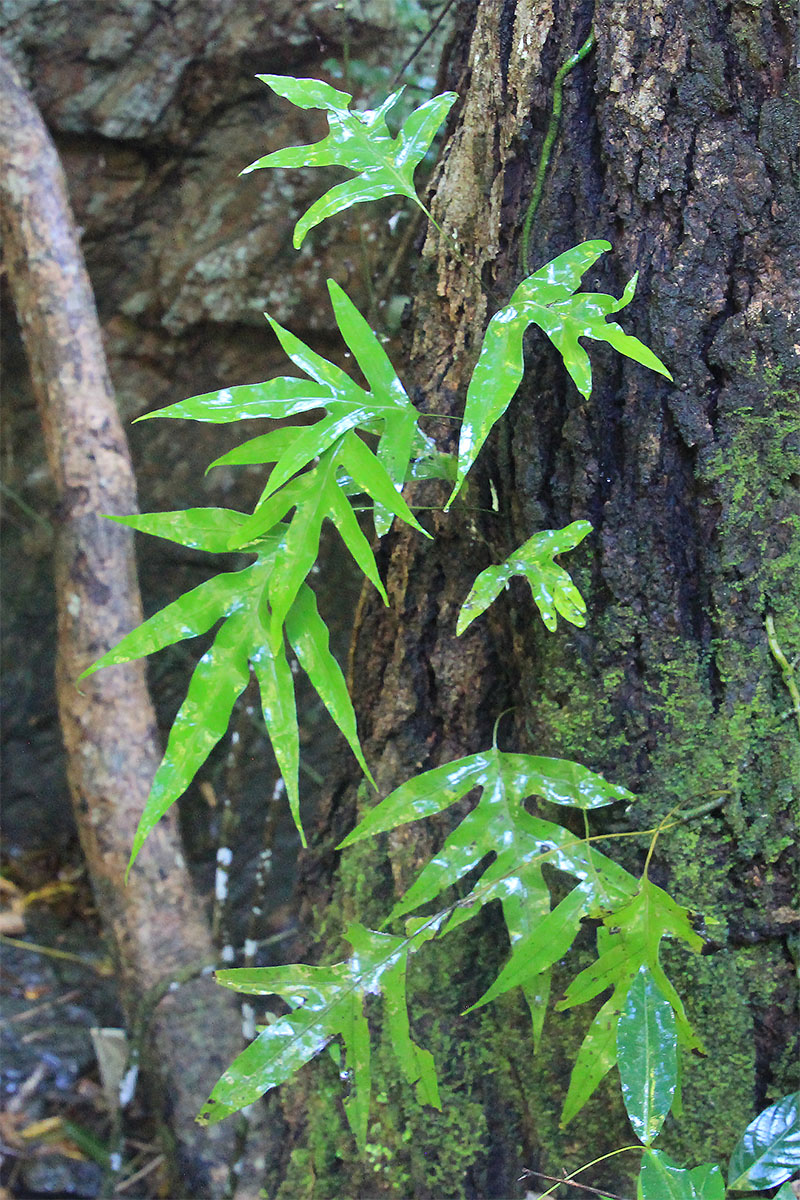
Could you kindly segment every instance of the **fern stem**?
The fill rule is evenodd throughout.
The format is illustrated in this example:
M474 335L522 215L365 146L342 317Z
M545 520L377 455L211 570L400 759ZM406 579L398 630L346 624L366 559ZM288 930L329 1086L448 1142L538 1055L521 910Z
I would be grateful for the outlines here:
M787 659L776 636L773 613L766 615L765 624L769 647L774 659L780 668L783 680L791 698L795 718L800 732L800 695L792 666Z
M602 1155L565 1176L545 1192L540 1195L539 1200L545 1200L546 1197L550 1196L561 1186L565 1184L569 1185L572 1180L579 1174L600 1163L617 1155L627 1152L634 1151L643 1152L645 1148L642 1144L626 1146Z
M533 189L524 221L520 249L520 266L523 277L528 274L529 241L533 221L541 200L546 175L559 127L562 107L563 82L567 74L573 70L588 54L597 43L592 29L582 46L564 62L557 72L554 79L552 107L550 119L541 151Z

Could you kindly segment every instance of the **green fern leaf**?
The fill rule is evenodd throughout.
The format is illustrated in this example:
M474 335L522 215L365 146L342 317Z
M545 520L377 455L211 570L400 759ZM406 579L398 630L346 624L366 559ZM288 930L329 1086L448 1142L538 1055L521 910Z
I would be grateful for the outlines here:
M230 545L230 549L239 548L268 533L280 522L291 508L295 509L284 538L282 568L271 576L269 598L272 612L270 629L273 642L280 640L282 625L303 581L318 556L322 524L326 518L332 521L357 564L388 604L387 598L370 545L362 531L340 480L340 474L344 474L348 487L353 485L428 537L377 457L353 431L349 431L321 455L318 463L312 470L283 486L274 494L265 496Z
M221 456L211 466L274 463L262 501L271 496L351 430L358 429L378 437L377 458L397 493L412 475L411 457L427 460L436 454L433 442L419 429L417 413L378 338L343 290L332 279L327 282L335 316L343 336L369 384L369 391L362 388L342 369L321 356L267 314L267 318L291 361L310 378L310 382L284 377L196 396L146 415L145 419L169 417L223 423L258 417L285 419L316 409L325 409L326 416L312 425L278 429L251 440ZM374 497L374 523L378 537L387 532L398 509L392 498L389 503ZM240 544L232 537L231 546Z
M702 940L693 930L687 911L645 876L640 882L636 894L625 904L603 917L606 929L598 931L598 958L572 981L556 1008L562 1010L590 1001L607 989L613 988L612 998L601 1009L587 1034L573 1070L562 1114L562 1125L566 1125L578 1112L605 1073L618 1060L617 1033L620 1015L625 1006L630 988L639 971L644 967L673 1010L678 1041L686 1049L704 1052L702 1044L689 1023L681 999L665 974L659 958L661 942L666 937L681 941L695 951L701 950ZM604 1070L598 1079L598 1054L601 1047Z
M512 961L526 961L524 988L538 1038L546 1007L550 966L569 949L584 915L613 907L635 892L636 882L632 876L563 827L528 814L522 801L536 794L551 802L587 810L635 797L624 788L611 784L582 765L564 760L500 752L496 748L431 770L402 785L371 810L342 843L342 847L415 819L441 812L478 786L483 790L480 802L455 829L394 908L389 919L396 919L431 901L479 865L489 853L495 857L467 896L460 901L441 929L447 933L476 914L489 900L500 899L512 949ZM549 894L541 869L544 861L574 875L581 884L551 913ZM538 967L529 956L539 954Z
M592 379L589 358L578 339L585 337L608 342L622 354L671 379L669 371L652 351L606 318L626 306L633 298L637 276L632 277L619 300L609 295L597 293L574 295L584 273L612 245L604 240L585 241L550 262L520 283L506 306L492 317L485 333L480 355L469 384L459 446L459 464L456 485L446 507L452 504L494 423L504 414L523 377L523 337L530 323L537 324L555 345L579 391L588 398L591 393Z
M502 564L485 569L477 578L460 611L457 624L457 635L463 633L473 621L487 609L514 576L521 575L527 579L535 602L548 629L554 632L557 626L557 611L566 620L579 627L584 627L586 607L583 598L566 571L553 562L553 556L574 549L593 528L589 522L581 519L560 530L547 530L533 536L509 556Z
M288 530L283 526L257 541L258 561L242 571L222 574L198 586L144 622L83 673L82 679L99 669L143 657L176 642L208 632L221 619L224 623L194 672L185 701L178 712L134 838L131 866L152 829L185 790L226 730L235 701L248 683L251 666L260 688L263 717L286 788L288 802L304 845L305 841L299 810L299 739L294 685L280 629L277 640L270 637L269 589L272 579L282 573ZM311 590L301 582L285 614L288 637L303 668L352 749L367 777L373 782L358 739L355 716L340 668L328 649L328 635ZM239 537L246 515L221 508L114 518L145 532L209 551L227 550L231 536Z
M402 94L403 89L391 94L377 109L364 112L350 112L352 96L318 80L264 74L256 76L275 92L299 107L326 109L330 133L319 143L279 150L260 158L243 170L242 174L269 167L297 168L334 165L343 166L356 173L355 177L335 186L311 206L295 226L293 244L299 250L307 233L324 220L356 204L398 194L418 202L412 176L429 148L437 131L457 98L456 93L444 93L424 103L409 116L397 136L393 138L386 124L386 116Z
M281 996L293 1011L266 1027L226 1070L214 1088L198 1119L213 1124L248 1104L287 1079L339 1035L344 1042L346 1071L351 1083L351 1094L345 1101L345 1111L360 1150L365 1150L371 1083L369 1031L364 1011L366 997L379 994L383 997L386 1024L392 1047L408 1083L415 1086L419 1102L441 1108L433 1057L411 1040L406 997L406 974L409 954L436 933L436 921L420 922L409 937L397 937L353 925L344 934L354 951L346 961L327 967L301 965L223 970L217 973L218 982L242 994Z

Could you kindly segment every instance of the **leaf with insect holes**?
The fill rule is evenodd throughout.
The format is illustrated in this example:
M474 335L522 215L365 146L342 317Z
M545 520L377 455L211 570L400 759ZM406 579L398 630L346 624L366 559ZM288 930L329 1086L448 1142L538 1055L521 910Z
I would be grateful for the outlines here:
M568 573L552 561L556 555L574 549L593 528L588 521L579 520L560 530L547 530L533 536L517 549L500 565L487 568L479 574L459 613L456 635L461 635L475 619L487 609L514 576L521 575L526 578L545 625L551 632L557 629L557 612L566 620L579 627L584 627L586 607L584 600Z
M568 950L584 914L618 904L636 891L636 879L562 826L528 814L522 802L534 794L552 803L587 810L634 798L631 793L572 761L500 752L495 748L430 770L402 785L367 813L340 845L344 847L412 820L442 812L476 787L482 788L482 799L455 829L394 908L389 919L398 918L431 901L479 865L488 854L495 858L441 928L447 933L475 915L489 900L500 899L513 953L540 956L539 968L530 971L524 985L538 1039L549 989L549 967ZM580 884L558 908L550 912L550 894L541 869L545 862L579 878Z
M459 464L456 483L447 506L452 504L495 422L504 414L523 377L523 339L529 324L539 325L559 352L565 366L581 394L588 398L591 393L592 379L589 358L578 339L585 337L608 342L620 353L671 379L669 371L653 352L606 317L624 308L634 297L637 275L628 282L620 299L601 293L574 294L584 273L611 245L606 241L594 239L573 247L521 282L506 305L491 318L485 333L480 354L469 384L459 446Z
M398 493L412 472L412 459L428 460L436 453L432 441L418 428L418 416L378 337L340 286L328 279L328 287L337 324L370 388L365 391L342 369L324 358L266 314L289 360L309 377L309 382L284 376L258 384L241 386L196 396L148 414L145 418L180 418L221 423L261 417L283 420L316 409L325 409L325 416L311 425L274 430L251 440L221 456L211 466L275 463L262 498L271 496L351 430L358 429L378 437L376 456ZM381 537L391 526L397 507L375 498L373 516L376 533Z
M195 670L186 697L176 717L133 842L131 865L153 827L185 790L225 732L236 700L249 682L251 666L259 685L264 720L285 785L293 818L305 845L299 810L299 738L294 685L282 638L274 644L268 636L269 611L266 604L271 577L282 570L286 528L271 531L257 546L258 561L241 571L221 574L194 588L144 622L83 673L81 679L104 667L135 660L181 640L207 633L220 619L224 622ZM302 667L347 741L368 778L372 781L357 735L355 716L340 668L328 649L328 631L318 613L313 592L302 583L286 613L286 633ZM247 515L225 509L198 509L179 512L113 518L136 529L205 551L225 550L233 531L239 531Z
M415 1087L418 1103L441 1108L433 1056L411 1040L406 997L406 974L409 954L436 933L437 921L418 922L409 937L397 937L352 924L344 935L354 952L347 960L328 967L300 965L222 970L216 973L218 983L247 995L279 995L293 1011L267 1026L229 1066L215 1086L198 1119L211 1124L248 1105L285 1080L324 1049L338 1035L344 1041L346 1073L352 1087L344 1103L345 1111L360 1150L365 1151L371 1091L370 1038L364 1007L367 996L380 994L384 1001L384 1019L392 1049L408 1082Z
M340 481L340 472L345 475L348 485L354 482L361 491L425 535L429 536L416 519L380 461L353 431L349 430L320 456L318 464L311 470L281 487L276 493L264 496L229 548L236 549L267 533L284 518L291 508L295 509L283 539L281 569L272 574L269 585L270 635L275 644L280 639L282 625L300 587L317 558L323 521L331 519L356 563L388 603L371 547L362 531Z
M617 1056L623 1100L636 1135L645 1145L650 1145L659 1132L671 1108L678 1081L677 1037L675 1015L671 1005L661 992L649 968L642 964L630 985L617 1026Z
M735 1190L760 1190L778 1186L800 1170L800 1091L786 1096L760 1113L748 1127L733 1152L728 1170L728 1188Z
M562 1114L562 1126L571 1121L618 1058L617 1032L621 1013L625 1007L631 985L643 965L673 1011L678 1042L687 1049L704 1053L702 1044L689 1023L679 996L665 974L659 958L661 943L665 937L681 941L698 953L703 941L693 930L687 911L645 876L640 880L636 893L628 902L603 916L604 928L598 929L598 958L571 982L556 1009L563 1010L588 1002L611 987L613 993L597 1014L585 1037L574 1066Z
M333 187L310 207L296 224L293 237L294 248L299 249L307 233L324 220L357 204L397 194L406 196L419 204L413 181L414 171L426 154L437 132L458 96L453 92L444 93L425 102L409 116L396 136L392 136L386 124L386 116L402 94L403 88L393 93L376 109L363 112L350 112L352 96L321 81L261 73L258 77L276 93L302 109L326 109L329 126L329 135L318 143L279 150L258 159L242 171L243 175L258 169L274 167L295 168L336 165L347 168L355 173L354 177Z

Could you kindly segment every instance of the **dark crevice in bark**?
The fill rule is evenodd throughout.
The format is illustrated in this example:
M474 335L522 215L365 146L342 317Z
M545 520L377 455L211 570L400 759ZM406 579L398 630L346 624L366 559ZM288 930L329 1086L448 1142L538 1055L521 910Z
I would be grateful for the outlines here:
M516 0L503 0L498 27L498 33L503 94L505 94L508 80L508 70L513 41L514 21L516 10Z
M723 306L714 316L703 330L701 358L713 382L708 389L706 411L714 440L716 440L719 399L729 381L729 373L723 366L710 352L712 346L719 331L739 309L736 296L737 288L737 266L743 260L744 238L738 231L733 238L730 248L726 274L726 285Z

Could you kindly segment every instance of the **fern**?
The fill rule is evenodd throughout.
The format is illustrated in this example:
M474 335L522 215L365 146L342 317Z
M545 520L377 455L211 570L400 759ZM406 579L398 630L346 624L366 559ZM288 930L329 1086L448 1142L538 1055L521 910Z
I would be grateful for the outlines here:
M405 89L394 92L376 109L361 113L350 112L352 96L318 80L263 74L256 76L274 91L301 108L319 108L327 111L330 130L326 138L316 144L279 150L258 159L244 170L242 174L269 167L343 166L356 173L354 178L335 186L311 206L296 224L293 237L294 247L299 249L309 231L324 220L354 205L398 194L413 199L421 208L413 183L413 173L428 150L440 126L457 98L455 92L444 93L428 101L411 113L398 134L393 138L386 124L386 117Z
M554 557L576 547L591 530L591 524L586 521L576 521L564 529L544 531L531 537L500 565L487 568L478 576L459 613L457 625L457 635L461 635L475 619L487 609L514 576L521 575L527 579L535 603L547 628L553 632L557 627L556 613L580 628L585 625L586 603L567 572L552 561Z
M409 954L436 933L436 921L419 922L411 936L400 938L352 924L344 934L354 951L347 960L329 967L298 965L279 967L233 969L217 972L218 983L248 995L279 995L293 1011L266 1027L236 1059L215 1086L198 1119L208 1123L218 1122L284 1081L327 1046L337 1035L343 1039L350 1092L344 1109L360 1150L365 1148L371 1089L370 1036L363 1005L369 995L382 994L392 1048L409 1083L415 1086L418 1102L441 1108L433 1056L411 1040L406 999L406 974Z
M278 572L283 550L283 535L274 532L260 542L256 563L242 571L220 574L187 593L143 623L83 673L81 679L102 668L138 659L179 641L207 633L220 619L225 621L193 675L185 701L178 712L135 835L130 862L134 862L148 834L187 787L225 731L235 702L248 683L251 665L260 687L263 717L286 788L292 814L304 844L305 840L299 812L299 738L293 679L282 642L272 649L265 620L265 599L270 580ZM340 668L328 649L328 632L318 612L313 591L304 585L299 591L285 622L289 641L315 689L346 739L368 778L372 779L358 740L355 715ZM245 514L219 509L112 518L139 530L199 549L214 551L224 550L233 530L241 528Z
M671 379L669 371L650 349L606 318L629 304L634 296L637 274L628 282L620 299L601 293L574 294L587 270L611 245L607 241L595 240L582 243L557 257L520 283L507 304L493 316L485 332L479 358L469 384L459 444L459 462L456 483L446 507L450 508L494 423L504 414L523 377L523 336L531 323L539 326L560 353L565 366L579 391L587 398L591 395L592 378L589 358L578 339L585 337L608 342L620 353Z
M535 1043L539 1042L549 998L551 968L568 953L584 920L597 922L597 958L573 978L555 1010L586 1004L611 991L591 1022L574 1065L561 1121L568 1124L618 1061L625 1102L635 1130L647 1146L640 1184L643 1200L666 1194L722 1200L720 1170L708 1164L689 1173L651 1146L678 1094L678 1049L703 1050L659 958L665 937L701 948L686 911L644 874L639 880L598 850L588 832L588 813L635 796L574 761L498 751L496 746L420 774L394 790L365 815L340 848L445 810L478 788L481 796L394 906L385 923L405 920L405 937L353 924L345 933L353 954L332 966L257 967L218 972L219 983L242 993L280 996L290 1010L263 1029L218 1081L202 1113L203 1121L218 1122L281 1083L339 1037L345 1050L345 1110L360 1151L366 1148L371 1085L368 997L381 995L390 1044L420 1103L440 1107L436 1070L431 1054L411 1040L405 980L410 956L430 940L458 928L494 900L499 900L510 944L509 959L473 1010L520 986L530 1007ZM336 322L367 383L365 388L267 315L281 346L304 378L286 376L193 397L147 416L225 423L255 417L287 422L304 414L321 413L312 423L271 429L218 457L210 466L272 465L253 513L213 508L115 518L132 528L212 553L237 551L255 556L251 566L210 579L151 617L84 673L131 660L222 625L191 679L134 840L131 863L154 825L181 794L225 731L234 704L253 671L260 687L263 714L301 839L298 723L286 640L371 781L351 701L307 577L318 554L323 522L331 520L358 566L387 603L375 556L356 514L371 509L376 537L387 535L396 517L426 535L402 492L410 480L441 479L453 485L445 511L452 505L494 424L507 409L523 376L523 335L533 323L550 338L581 395L591 396L592 368L580 338L605 341L625 356L671 379L669 371L651 350L608 318L631 303L636 274L620 296L577 292L583 276L610 244L596 239L575 246L523 280L488 324L467 393L457 456L442 452L420 427L419 416L376 335L341 288L327 281ZM273 91L300 107L326 110L329 134L317 144L277 150L244 169L338 165L354 173L313 204L294 227L295 247L325 218L372 199L402 194L421 207L412 178L457 96L447 92L418 107L394 136L386 123L400 91L369 112L352 112L352 96L320 81L261 74ZM458 615L457 634L463 633L517 575L525 577L546 628L555 631L558 615L577 626L585 625L586 603L556 556L576 547L592 528L585 520L536 533L506 558L479 573ZM781 1131L761 1156L762 1126L734 1157L732 1186L777 1184L795 1152L786 1104L767 1124ZM525 807L530 798L580 811L587 826L585 838ZM572 889L554 905L543 865L572 878ZM411 916L418 908L445 905L430 916ZM590 35L575 62L595 43Z

